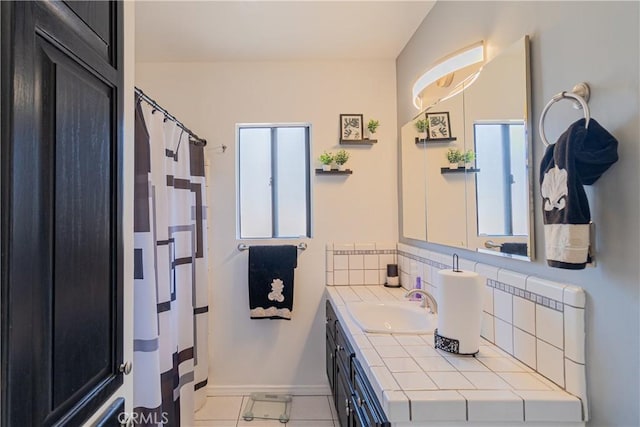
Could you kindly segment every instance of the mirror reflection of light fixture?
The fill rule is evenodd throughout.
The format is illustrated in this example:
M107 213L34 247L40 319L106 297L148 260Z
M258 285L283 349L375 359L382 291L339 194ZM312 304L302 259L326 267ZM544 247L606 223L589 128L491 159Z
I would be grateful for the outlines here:
M484 41L473 44L442 59L418 78L413 87L412 92L414 106L418 109L422 109L421 102L421 95L426 88L435 82L441 87L448 87L453 79L454 74L456 71L475 64L484 62L485 58L484 49Z

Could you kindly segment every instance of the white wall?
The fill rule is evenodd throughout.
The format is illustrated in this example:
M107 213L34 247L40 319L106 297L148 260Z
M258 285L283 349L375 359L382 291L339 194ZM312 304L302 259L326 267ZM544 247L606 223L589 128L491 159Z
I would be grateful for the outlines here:
M138 63L136 67L136 84L197 133L208 140L207 152L211 163L209 202L211 277L210 281L211 359L209 383L213 392L234 392L275 388L308 392L326 392L328 387L324 367L324 304L325 246L326 242L393 241L397 240L397 168L395 64L391 60L364 62L312 62L165 63L161 64ZM312 156L314 161L323 150L338 150L339 113L363 113L365 122L372 117L381 121L376 145L363 147L344 146L352 154L347 166L355 171L348 177L312 175L313 199L313 238L308 241L308 249L300 254L295 279L293 321L249 319L247 284L247 253L236 250L235 149L235 123L272 122L312 122ZM222 155L216 147L224 143L230 148Z
M586 322L587 334L587 382L592 426L639 426L640 342L639 313L640 173L638 167L640 151L639 107L639 2L472 2L438 2L397 59L398 123L406 123L415 113L410 94L413 81L436 59L483 38L488 44L490 58L526 34L531 36L532 101L533 121L533 162L538 165L544 150L537 131L537 122L544 106L553 95L586 80L592 87L591 114L619 139L620 160L597 182L587 190L593 219L597 226L598 267L594 269L571 271L547 267L544 258L544 242L537 169L534 175L535 229L537 262L528 263L457 250L466 258L529 274L582 286L587 294ZM548 138L556 138L579 114L566 102L556 105L547 117L545 128ZM403 240L421 247L452 253L451 249L419 242Z

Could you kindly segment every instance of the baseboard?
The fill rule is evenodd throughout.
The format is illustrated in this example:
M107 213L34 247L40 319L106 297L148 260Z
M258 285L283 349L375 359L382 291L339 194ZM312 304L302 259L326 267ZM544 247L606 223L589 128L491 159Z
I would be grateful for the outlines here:
M330 395L331 391L328 385L308 385L304 386L282 385L278 386L268 385L242 385L236 386L210 385L207 388L207 396L233 396L248 395L257 392L263 392L277 394L306 395Z

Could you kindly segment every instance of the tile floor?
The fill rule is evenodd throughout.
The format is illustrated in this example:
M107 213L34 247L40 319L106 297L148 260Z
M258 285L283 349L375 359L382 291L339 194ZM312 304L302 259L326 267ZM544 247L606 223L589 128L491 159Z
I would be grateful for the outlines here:
M245 407L249 400L249 396L222 396L208 397L204 406L194 414L195 422L194 427L339 427L333 403L331 396L306 396L298 395L292 397L290 421L285 424L281 423L277 420L267 420L255 419L251 421L246 421L241 417Z

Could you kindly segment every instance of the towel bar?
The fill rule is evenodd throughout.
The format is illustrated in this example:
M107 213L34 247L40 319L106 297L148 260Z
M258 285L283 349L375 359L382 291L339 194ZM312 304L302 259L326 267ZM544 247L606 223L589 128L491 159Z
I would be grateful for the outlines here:
M241 244L238 244L237 249L240 251L244 251L249 249L251 247L248 245L243 243L239 243ZM297 249L302 250L306 250L307 248L307 244L303 242L297 245Z
M554 95L544 108L541 115L539 123L539 131L541 140L545 146L549 146L550 144L546 138L544 131L544 120L549 109L554 103L564 99L572 99L577 101L577 108L583 108L585 120L585 129L587 128L590 120L590 111L588 105L588 101L590 97L590 89L588 83L583 82L574 86L571 92L564 91Z

